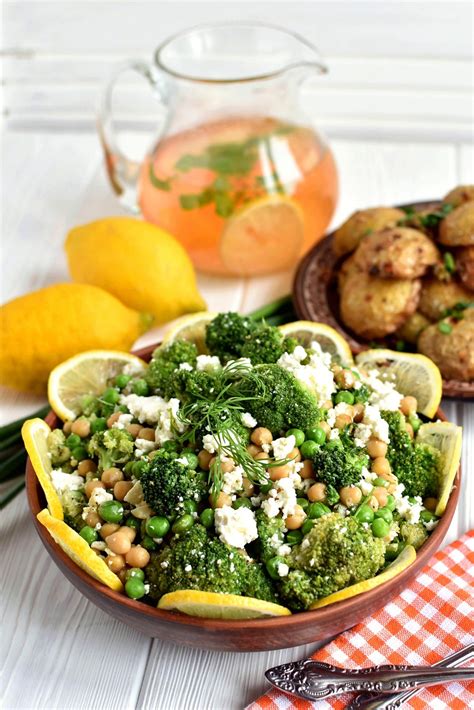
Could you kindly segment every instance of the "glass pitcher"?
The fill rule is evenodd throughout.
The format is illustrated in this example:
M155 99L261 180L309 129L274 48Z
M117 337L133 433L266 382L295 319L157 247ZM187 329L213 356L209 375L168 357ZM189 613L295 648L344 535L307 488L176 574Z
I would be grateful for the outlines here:
M335 208L338 190L336 169L332 153L303 110L300 93L301 84L309 76L326 72L316 48L299 36L270 25L237 22L196 27L185 31L164 42L155 52L153 66L136 60L121 67L105 90L99 120L99 128L112 185L123 201L130 206L130 196L143 217L173 234L184 246L198 269L211 274L256 275L287 269L324 233ZM112 91L116 79L124 69L135 70L148 80L163 110L164 117L159 136L141 162L130 161L118 148L111 111Z

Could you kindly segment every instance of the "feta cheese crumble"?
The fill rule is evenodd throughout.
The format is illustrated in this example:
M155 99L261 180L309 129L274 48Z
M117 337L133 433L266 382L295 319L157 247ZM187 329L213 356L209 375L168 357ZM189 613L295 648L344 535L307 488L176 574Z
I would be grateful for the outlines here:
M272 445L273 453L273 457L278 460L282 460L286 459L294 448L296 444L296 440L294 435L290 435L289 437L284 437L278 438L273 440Z
M113 423L112 428L115 428L121 430L125 429L131 423L133 419L133 415L131 414L122 413L117 420Z
M381 417L379 407L367 404L364 409L364 416L362 422L355 427L354 434L354 439L355 445L361 448L365 447L368 441L372 437L377 438L384 442L389 443L389 427L387 422Z
M278 575L281 577L286 577L289 573L289 566L285 563L278 563L277 568Z
M294 377L309 389L316 397L320 406L329 399L336 389L334 381L334 377L330 367L331 362L330 357L327 353L323 353L317 342L312 342L310 347L309 356L301 346L296 347L293 353L284 353L279 359L277 364L284 369L292 373ZM309 363L304 366L301 362L309 357Z
M114 499L113 495L105 490L104 488L96 487L93 491L89 499L89 507L97 507L103 503Z
M231 494L241 490L243 486L243 477L244 471L241 466L236 466L232 471L223 473L223 479L222 490L224 493Z
M204 371L210 373L216 372L222 368L222 366L219 357L203 354L203 355L197 355L196 368L199 371Z
M381 410L386 410L395 411L399 408L403 395L397 392L394 382L381 378L379 371L374 369L369 371L363 379L365 383L372 391L369 397L369 402L377 406Z
M224 506L221 508L216 508L214 516L215 528L222 542L226 543L232 547L241 548L258 537L257 527L254 512L246 507L235 509L230 506Z
M84 478L78 475L66 473L59 469L53 469L51 472L51 477L53 485L57 493L60 494L67 490L75 491L80 490L84 487Z
M257 420L248 412L246 412L241 414L241 422L245 427L250 428L255 428L257 425Z
M295 488L293 482L290 478L284 478L275 482L272 488L269 492L267 500L263 501L261 506L268 517L276 517L281 510L283 518L294 513L297 503L297 498Z
M165 442L174 438L175 432L182 433L185 428L178 416L180 401L176 398L172 398L168 400L158 396L140 396L133 394L121 396L120 403L126 406L136 419L141 423L156 424L155 437L155 442L160 446Z

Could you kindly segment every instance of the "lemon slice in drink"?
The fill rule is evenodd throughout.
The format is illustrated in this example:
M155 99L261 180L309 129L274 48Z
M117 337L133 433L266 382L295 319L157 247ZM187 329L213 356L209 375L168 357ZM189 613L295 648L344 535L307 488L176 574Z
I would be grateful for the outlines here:
M208 352L205 342L206 330L207 325L216 317L217 313L204 311L182 317L176 320L165 332L162 341L162 345L167 345L176 340L183 339L194 343L200 354L204 354Z
M92 577L116 591L121 591L123 586L118 576L110 570L104 560L100 557L91 549L86 541L74 530L61 520L52 517L45 508L36 517L46 528L55 541L72 560Z
M47 438L51 430L47 423L41 419L35 418L25 422L22 427L22 436L25 447L30 459L37 478L44 492L51 516L59 520L63 520L64 516L61 502L52 482L51 474L52 468L50 457L48 455Z
M291 615L290 610L283 606L254 598L236 595L194 590L180 590L166 594L159 600L158 608L163 609L182 612L188 615L204 618L235 620L252 619Z
M223 263L231 272L240 275L252 275L285 269L292 265L300 254L304 239L304 215L299 205L289 197L272 195L253 201L236 211L226 223L221 237L220 252Z
M441 516L444 512L452 489L453 483L455 477L460 463L462 444L462 428L450 422L435 422L421 425L417 434L416 442L428 444L439 450L442 456L439 482L438 499L438 503L435 512L436 516Z
M441 401L442 393L442 378L438 367L428 358L422 354L403 353L385 349L374 349L361 352L356 358L357 365L366 369L374 368L390 377L394 376L397 390L403 394L414 396L418 403L418 411L428 417L434 417Z
M139 358L124 352L95 350L81 353L65 361L51 371L48 382L48 397L52 408L59 417L64 420L74 419L80 412L80 406L84 396L89 395L97 396L105 390L109 380L122 372L123 367L127 365L132 371L141 372L146 368L146 363Z
M303 347L308 347L312 341L317 341L320 345L323 351L330 353L332 358L342 364L349 365L353 364L353 357L349 346L345 339L333 328L325 324L316 322L302 320L286 324L279 327L280 331L287 337L292 337L297 339Z
M352 597L375 588L395 577L412 564L416 558L416 552L413 546L406 546L394 561L386 567L384 571L374 577L355 584L318 600L311 605L310 609L317 609Z

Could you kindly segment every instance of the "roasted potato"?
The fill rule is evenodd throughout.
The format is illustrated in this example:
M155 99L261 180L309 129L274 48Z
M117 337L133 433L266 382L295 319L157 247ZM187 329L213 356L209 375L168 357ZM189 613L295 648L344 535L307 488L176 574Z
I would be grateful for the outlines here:
M419 336L422 331L432 323L423 315L417 311L408 318L396 332L400 338L412 344L416 344Z
M440 332L440 324L434 324L425 329L421 334L418 340L418 350L432 359L439 367L443 376L447 379L456 379L466 381L474 381L474 309L466 309L463 320L447 319L441 323L448 325L452 330L448 333Z
M388 279L413 279L423 276L427 269L441 259L438 250L429 237L417 230L403 227L395 227L366 235L361 240L354 256L357 264L370 275Z
M457 272L462 283L465 287L471 291L474 291L474 246L470 246L459 249L455 255Z
M465 246L474 245L474 201L463 203L446 216L440 223L438 240L443 244L449 246Z
M337 230L334 235L334 247L335 253L339 256L352 252L357 246L362 237L373 231L377 231L386 227L395 226L399 220L405 218L405 213L397 208L389 207L379 207L356 211Z
M457 187L452 190L445 196L443 200L443 204L450 204L455 208L462 204L466 202L474 201L474 185L462 185Z
M417 308L421 284L419 280L400 280L394 279L388 280L375 277L360 271L357 264L352 263L347 265L339 280L340 290L340 312L341 318L345 325L358 335L366 339L379 338L396 331L402 324Z
M431 321L436 321L443 317L445 311L460 302L468 302L472 299L472 295L459 283L455 281L445 282L434 279L423 281L422 286L418 310L427 318Z

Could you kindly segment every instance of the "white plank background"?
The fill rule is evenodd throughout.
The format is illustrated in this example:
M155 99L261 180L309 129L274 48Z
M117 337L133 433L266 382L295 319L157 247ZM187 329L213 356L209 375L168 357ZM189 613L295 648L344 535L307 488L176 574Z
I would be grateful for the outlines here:
M34 2L4 2L3 131L3 199L1 299L5 301L27 291L68 277L61 245L68 229L75 224L120 211L106 181L99 144L92 129L98 88L114 63L128 56L150 57L154 45L185 24L236 17L272 21L301 32L317 44L330 64L331 74L308 92L321 124L329 131L341 175L341 198L333 223L339 222L356 207L437 197L459 182L474 182L474 150L472 144L472 4L465 2L146 2L142 0ZM306 656L314 646L257 654L222 654L182 648L137 634L93 607L62 577L39 542L29 517L24 494L20 496L0 515L2 594L0 707L11 709L126 710L133 708L160 710L238 710L265 688L263 672L268 666ZM250 280L199 277L199 283L211 309L234 308L245 312L290 290L291 273ZM445 401L447 416L464 425L464 480L460 506L447 537L448 542L474 526L474 489L472 466L474 454L474 408L472 403ZM28 412L41 402L5 389L0 394L2 423ZM153 124L142 92L125 80L117 96L126 114L130 100L139 110L143 127ZM155 330L138 341L142 344L158 339Z

